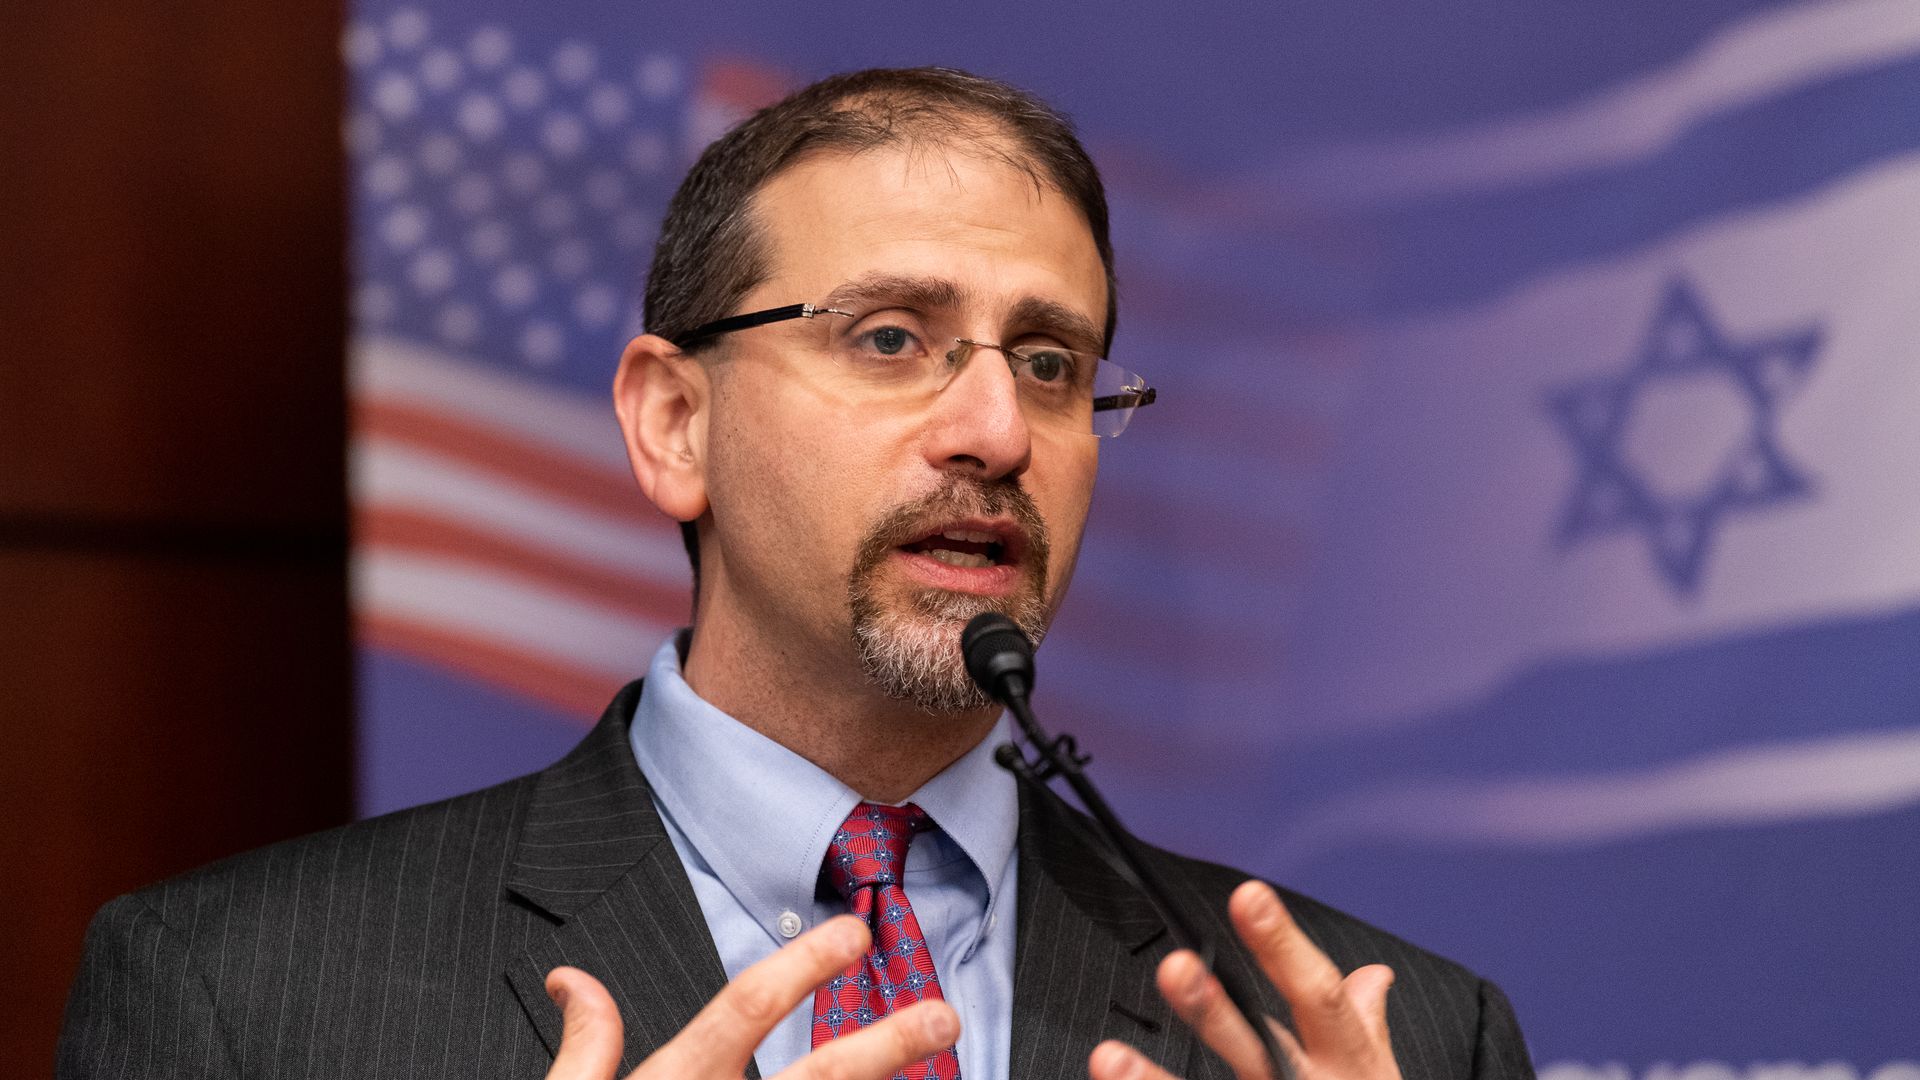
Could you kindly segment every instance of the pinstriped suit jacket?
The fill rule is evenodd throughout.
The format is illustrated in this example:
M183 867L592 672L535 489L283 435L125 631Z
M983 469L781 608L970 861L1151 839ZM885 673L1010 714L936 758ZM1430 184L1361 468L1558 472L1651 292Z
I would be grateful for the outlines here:
M544 972L565 963L591 971L610 987L626 1021L625 1074L680 1029L726 979L691 888L628 746L627 731L640 685L625 687L587 739L554 767L496 787L254 851L109 902L92 923L58 1047L58 1078L542 1078L559 1040L561 1015L542 990ZM1083 1077L1088 1052L1106 1036L1128 1040L1182 1076L1225 1079L1227 1071L1175 1018L1153 988L1152 969L1168 947L1155 914L1103 861L1069 808L1031 799L1022 808L1011 1075L1023 1078ZM1285 894L1298 921L1344 969L1385 961L1399 973L1389 1014L1396 1052L1407 1080L1530 1080L1532 1072L1508 1003L1497 989L1464 969L1304 897ZM1222 867L1155 852L1197 920L1225 943L1224 897L1244 876ZM1220 963L1248 966L1247 957L1224 944ZM1284 1005L1269 993L1268 1010L1285 1017Z

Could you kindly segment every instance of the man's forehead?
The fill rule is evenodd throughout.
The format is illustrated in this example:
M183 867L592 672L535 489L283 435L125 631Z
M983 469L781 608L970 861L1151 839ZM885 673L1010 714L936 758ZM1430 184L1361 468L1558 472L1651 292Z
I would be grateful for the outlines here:
M765 246L762 254L769 284L810 293L807 300L893 297L921 307L1022 308L1026 315L1048 306L1063 308L1079 321L1093 320L1105 310L1105 271L1085 215L1058 191L1009 161L1009 153L972 148L899 145L858 152L819 152L782 170L757 192L750 207Z
M766 180L750 199L750 211L763 218L790 208L812 218L824 210L854 217L890 209L948 209L958 200L988 188L1003 199L1031 210L1053 201L1070 210L1064 195L1027 165L1012 146L994 138L973 146L910 140L857 150L825 149L809 152L790 162Z

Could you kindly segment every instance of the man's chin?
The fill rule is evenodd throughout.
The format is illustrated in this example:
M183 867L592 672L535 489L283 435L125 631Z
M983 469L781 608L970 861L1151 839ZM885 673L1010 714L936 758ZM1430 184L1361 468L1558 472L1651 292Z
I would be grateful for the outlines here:
M1023 587L1011 595L991 596L961 591L925 588L905 588L884 599L880 611L886 613L888 623L903 633L925 634L932 638L928 646L949 648L957 659L960 655L960 639L966 624L982 613L994 612L1007 616L1020 626L1037 647L1050 621L1047 605L1033 588Z
M1001 611L1023 626L1035 640L1044 630L1044 619L1034 615L1043 608L1036 601L1017 597L992 597L942 590L913 590L909 596L886 598L892 602L876 603L871 595L854 597L852 626L856 644L865 673L887 696L913 704L929 714L950 714L979 711L994 707L994 702L973 683L966 670L960 646L961 633L969 620L986 611Z
M967 593L938 590L919 590L909 601L915 621L931 628L941 627L962 627L975 616L988 611L1003 611L1011 605L1003 600ZM954 628L954 639L958 640L958 629Z

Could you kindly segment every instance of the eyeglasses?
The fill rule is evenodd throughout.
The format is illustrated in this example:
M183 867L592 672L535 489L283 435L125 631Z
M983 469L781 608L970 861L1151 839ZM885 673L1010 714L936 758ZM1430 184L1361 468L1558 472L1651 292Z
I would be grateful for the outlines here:
M1031 420L1058 429L1104 437L1117 436L1125 429L1135 409L1154 403L1158 393L1139 376L1092 353L1051 345L999 345L953 335L921 314L898 307L883 307L869 314L830 301L820 304L794 304L715 320L674 338L671 343L683 350L724 334L791 320L816 320L823 339L815 343L831 357L835 389L862 404L924 405L945 388L977 350L1000 352L1013 374L1024 414ZM943 350L933 343L951 341L954 347Z

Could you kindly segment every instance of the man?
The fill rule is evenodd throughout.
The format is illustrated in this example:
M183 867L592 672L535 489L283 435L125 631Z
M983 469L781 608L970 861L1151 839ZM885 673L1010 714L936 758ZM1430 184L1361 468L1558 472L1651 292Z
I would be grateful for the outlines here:
M613 390L634 473L647 498L685 525L697 575L694 627L666 644L575 752L542 773L485 791L255 852L112 902L95 921L59 1048L61 1076L738 1077L744 1072L797 1077L1270 1076L1262 1046L1194 955L1170 951L1158 918L1057 800L1024 797L990 759L1005 722L966 677L956 639L974 613L1003 610L1038 639L1066 592L1092 492L1100 441L1152 397L1140 379L1104 361L1115 322L1111 249L1099 176L1063 120L1018 90L954 71L918 70L836 76L764 111L708 149L672 201L647 287L647 333L628 344ZM1315 903L1158 851L1150 856L1275 1018L1293 1070L1305 1077L1530 1077L1511 1012L1496 989L1459 968Z

